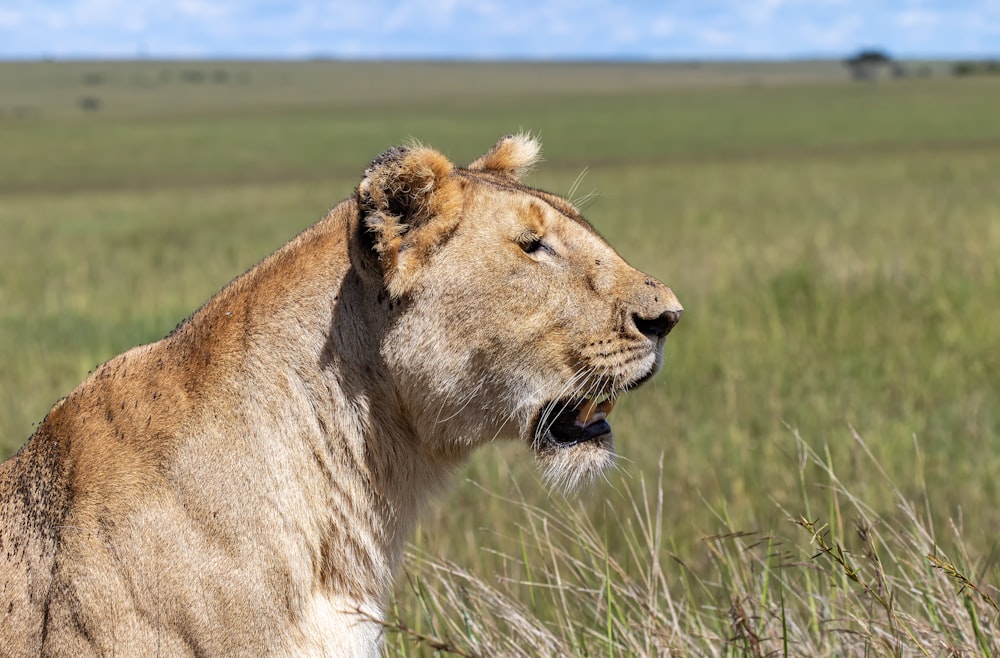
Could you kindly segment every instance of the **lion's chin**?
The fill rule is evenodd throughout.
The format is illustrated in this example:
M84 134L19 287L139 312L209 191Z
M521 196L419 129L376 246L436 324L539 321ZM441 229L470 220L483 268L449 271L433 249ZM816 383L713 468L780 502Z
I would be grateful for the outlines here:
M613 435L610 431L603 435L570 445L563 445L552 442L544 442L535 446L535 453L546 483L552 488L567 493L572 493L591 483L600 476L613 464L615 456Z

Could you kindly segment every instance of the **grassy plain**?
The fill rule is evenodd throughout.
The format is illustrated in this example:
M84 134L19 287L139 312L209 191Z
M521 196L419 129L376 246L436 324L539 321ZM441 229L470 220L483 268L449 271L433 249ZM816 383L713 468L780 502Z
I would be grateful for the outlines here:
M1000 84L994 79L928 79L849 84L834 64L717 65L177 62L103 63L0 63L0 458L13 454L54 400L71 390L94 366L132 345L157 339L234 277L348 196L372 156L412 136L435 146L464 163L505 133L527 128L542 137L545 160L528 182L565 195L583 172L584 213L630 262L671 284L687 310L667 348L667 367L653 384L627 397L615 413L621 467L574 503L542 490L527 451L518 445L489 448L476 457L413 538L418 558L400 586L397 611L409 630L396 634L390 650L407 655L429 646L416 635L433 635L470 654L514 651L489 641L519 635L501 625L523 604L535 638L559 635L552 645L522 637L527 654L628 655L665 653L736 655L940 655L953 648L987 655L998 647L974 628L996 628L996 611L928 561L923 554L938 550L987 594L997 597L996 530L1000 523L1000 241ZM799 518L826 525L861 576L824 556ZM634 609L617 587L642 593ZM776 613L774 587L790 593ZM858 608L838 607L853 590ZM895 595L881 614L878 593ZM463 568L483 581L455 576Z

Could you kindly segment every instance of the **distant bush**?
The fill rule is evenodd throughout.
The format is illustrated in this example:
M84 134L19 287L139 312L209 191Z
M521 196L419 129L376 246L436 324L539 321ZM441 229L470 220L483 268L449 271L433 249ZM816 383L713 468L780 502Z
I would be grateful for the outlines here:
M976 65L972 62L957 62L952 69L953 75L958 76L965 76L975 73Z
M101 106L101 101L98 97L88 96L83 96L78 101L78 105L82 110L90 112L100 111Z
M180 72L180 78L183 82L196 83L202 83L205 79L205 75L203 71L191 69L187 69Z
M106 74L99 72L88 72L82 75L82 81L85 86L97 86L105 83L107 79Z
M952 74L957 77L961 77L977 75L1000 75L1000 62L994 60L992 61L960 61L955 63L952 68Z
M208 70L189 69L185 69L179 72L178 77L179 81L187 83L198 84L204 83L223 84L227 84L233 76L228 71L221 69ZM172 72L168 70L162 70L159 76L160 82L164 83L169 82L172 76ZM242 83L242 77L238 77Z

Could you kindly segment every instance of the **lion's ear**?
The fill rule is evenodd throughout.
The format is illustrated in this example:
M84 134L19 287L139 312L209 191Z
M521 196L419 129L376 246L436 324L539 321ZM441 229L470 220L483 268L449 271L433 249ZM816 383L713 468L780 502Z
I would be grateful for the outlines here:
M492 149L469 165L468 169L476 171L485 171L510 177L518 180L534 166L540 158L541 144L529 135L523 133L515 135L507 135L501 138Z
M455 166L440 153L425 146L391 148L375 159L366 171L357 191L357 199L364 225L364 239L375 252L389 292L394 296L400 296L410 289L417 270L429 257L433 250L449 236L457 225L463 202L461 185L453 175Z

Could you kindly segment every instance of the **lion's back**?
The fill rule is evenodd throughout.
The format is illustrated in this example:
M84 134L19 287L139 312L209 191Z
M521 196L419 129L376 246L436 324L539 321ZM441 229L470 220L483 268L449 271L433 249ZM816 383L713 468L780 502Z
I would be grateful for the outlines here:
M0 560L3 564L0 574L0 656L37 655L41 648L43 619L53 575L56 553L68 508L68 493L61 447L57 438L52 436L45 422L16 456L0 464Z

